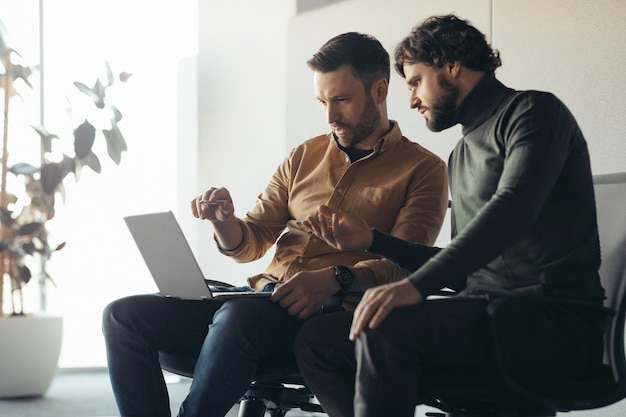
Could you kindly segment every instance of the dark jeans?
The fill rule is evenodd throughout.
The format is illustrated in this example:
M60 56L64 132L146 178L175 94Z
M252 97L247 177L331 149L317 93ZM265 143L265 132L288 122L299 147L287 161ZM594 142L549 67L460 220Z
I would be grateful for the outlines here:
M179 417L223 417L241 397L253 379L258 366L268 354L292 353L294 336L303 321L289 315L281 306L268 299L241 298L224 301L190 301L165 298L159 295L136 295L115 301L106 307L103 316L103 330L106 342L108 365L111 382L121 416L126 417L170 417L169 398L158 358L159 351L175 354L199 354L190 391L180 408Z
M365 330L354 343L347 340L352 318L352 312L340 312L313 318L304 323L296 338L295 351L299 367L306 381L330 417L413 417L418 400L421 379L424 374L458 368L481 373L490 367L490 353L487 315L485 311L486 301L481 298L454 297L449 299L429 300L417 305L393 310L378 328ZM511 323L513 343L528 361L516 363L520 369L531 372L542 371L574 374L597 363L602 355L602 333L595 321L580 320L568 312L541 308L521 311Z

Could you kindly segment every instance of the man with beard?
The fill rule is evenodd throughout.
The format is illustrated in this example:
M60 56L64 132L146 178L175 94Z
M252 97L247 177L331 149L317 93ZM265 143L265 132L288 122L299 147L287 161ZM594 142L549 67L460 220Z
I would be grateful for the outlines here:
M198 356L190 391L180 408L179 417L224 416L241 397L253 379L258 366L268 355L292 357L295 334L305 319L322 313L338 297L404 278L409 272L394 263L362 250L338 251L311 234L301 221L316 213L320 204L359 215L371 226L397 237L429 245L434 243L444 219L448 200L446 167L442 160L419 145L403 137L397 122L388 119L386 105L390 72L389 55L376 39L360 33L345 33L328 41L307 63L313 71L316 98L321 104L332 132L310 139L293 149L276 171L254 206L243 218L236 217L229 190L218 187L210 188L191 200L192 216L212 223L215 241L220 252L241 263L260 259L275 243L275 254L265 271L248 279L249 286L239 289L272 292L271 298L258 298L200 301L175 300L152 294L131 296L113 302L104 310L103 323L112 387L122 416L166 417L170 415L168 395L158 361L158 352ZM352 309L359 297L346 297L341 308Z
M400 240L369 225L356 215L325 206L304 222L312 232L340 250L365 250L394 261L413 272L407 278L367 290L356 310L313 318L302 326L294 349L303 375L327 413L333 417L412 417L419 400L422 375L462 369L478 377L493 371L486 304L497 298L530 295L534 303L520 305L508 316L510 332L502 343L509 347L510 372L517 375L548 375L572 379L593 371L602 361L602 340L605 317L602 309L604 294L599 278L600 255L594 195L587 144L572 114L553 94L535 91L516 91L501 84L493 74L501 64L498 51L493 50L481 33L464 19L451 15L430 17L412 31L395 49L395 67L410 89L410 105L424 115L428 128L436 132L461 123L463 135L450 156L448 167L451 195L452 241L445 249ZM426 298L444 288L460 290L457 296L446 298ZM553 296L585 303L590 307L555 304Z

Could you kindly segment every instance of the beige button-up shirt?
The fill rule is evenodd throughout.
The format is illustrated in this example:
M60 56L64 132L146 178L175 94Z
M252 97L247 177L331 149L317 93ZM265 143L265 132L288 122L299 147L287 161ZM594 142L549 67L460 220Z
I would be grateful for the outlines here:
M377 142L372 153L352 164L344 152L339 149L331 133L310 139L292 150L275 172L268 185L258 198L255 205L240 222L244 233L242 242L235 250L219 250L239 262L247 262L259 259L275 244L275 255L263 273L248 278L249 286L260 291L267 283L285 281L299 271L321 269L336 265L350 266L356 275L379 284L395 281L409 275L407 271L390 261L364 251L338 251L309 233L299 222L311 215L315 215L320 204L325 204L332 208L357 214L372 227L406 240L432 245L438 236L447 209L448 193L446 166L441 159L418 144L403 137L398 124L394 121L392 129Z

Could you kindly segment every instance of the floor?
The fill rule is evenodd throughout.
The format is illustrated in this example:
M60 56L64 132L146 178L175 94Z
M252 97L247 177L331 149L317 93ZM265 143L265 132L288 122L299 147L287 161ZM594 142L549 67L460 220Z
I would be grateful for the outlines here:
M112 417L119 416L107 374L105 369L95 369L91 370L62 370L58 372L44 397L34 398L0 399L0 417ZM166 376L172 407L172 415L175 417L179 406L188 391L190 383L189 379L167 374ZM296 410L292 410L287 413L287 417L322 416L322 414L306 413ZM237 417L238 406L236 406L228 413L227 417Z

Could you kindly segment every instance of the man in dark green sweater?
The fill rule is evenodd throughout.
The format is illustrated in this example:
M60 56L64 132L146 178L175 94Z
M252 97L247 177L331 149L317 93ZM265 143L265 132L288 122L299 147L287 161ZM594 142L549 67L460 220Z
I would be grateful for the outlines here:
M428 18L397 46L395 53L396 69L409 85L411 107L422 113L430 130L440 131L461 123L464 134L449 158L449 181L452 200L452 241L446 248L434 248L397 239L369 227L356 217L321 206L319 215L305 222L312 232L339 249L363 249L383 256L414 272L407 279L367 290L355 313L342 312L313 319L301 329L295 348L303 375L330 417L412 416L419 401L420 381L424 373L458 367L482 373L489 365L487 302L497 297L524 294L565 297L583 300L601 308L605 295L598 276L600 257L593 186L587 144L571 112L553 94L535 91L515 91L496 80L495 69L502 64L499 55L472 24L453 15ZM588 372L601 363L604 313L545 304L520 310L510 323L517 346L513 373L544 372L571 378ZM426 299L444 287L460 291L457 296L443 299Z

